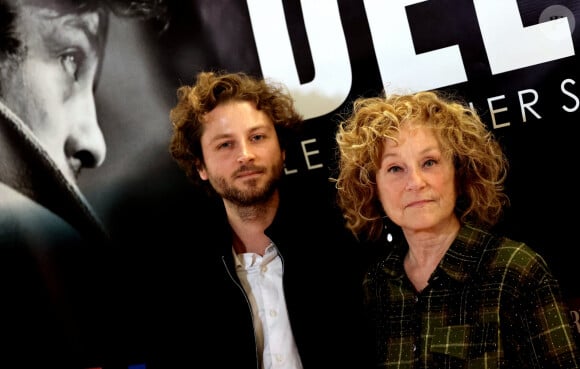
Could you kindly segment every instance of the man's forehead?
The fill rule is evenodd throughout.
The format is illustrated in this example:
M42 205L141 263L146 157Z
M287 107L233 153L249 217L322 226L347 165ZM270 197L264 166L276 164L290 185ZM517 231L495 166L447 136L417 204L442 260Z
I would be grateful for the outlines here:
M23 6L33 6L42 8L51 9L59 13L76 13L96 10L103 7L103 2L99 0L87 0L83 1L79 0L12 0L16 5Z
M39 14L47 18L55 18L67 16L83 16L87 14L97 14L100 18L107 17L109 13L108 7L100 0L85 1L75 0L16 0L16 11L24 9L22 8L32 9Z
M49 1L45 3L38 0L25 0L20 3L19 16L23 22L26 18L29 25L29 30L35 28L46 36L52 34L63 42L69 38L71 42L77 39L80 31L95 48L99 50L103 47L106 33L106 28L108 24L107 13L102 10L89 10L86 8L80 13L78 6L74 6L65 1L58 5L56 1ZM65 3L69 5L61 5Z

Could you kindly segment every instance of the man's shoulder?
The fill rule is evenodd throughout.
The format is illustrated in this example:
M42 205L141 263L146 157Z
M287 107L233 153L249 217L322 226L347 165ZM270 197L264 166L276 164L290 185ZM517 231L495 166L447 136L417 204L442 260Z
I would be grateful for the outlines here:
M27 240L44 244L50 244L51 241L60 242L62 237L67 237L68 240L73 239L80 239L80 235L72 226L57 215L10 186L0 182L0 241L9 239L11 243L17 240Z

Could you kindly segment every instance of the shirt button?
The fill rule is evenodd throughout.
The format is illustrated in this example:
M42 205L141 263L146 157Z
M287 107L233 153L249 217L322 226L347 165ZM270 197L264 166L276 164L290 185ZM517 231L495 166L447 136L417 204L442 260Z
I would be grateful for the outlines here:
M271 311L270 309L270 313L269 313L271 317L276 317L277 315L277 311L272 309Z
M415 296L414 299L416 303L419 301L419 297L417 296Z
M415 344L413 344L412 349L414 353L417 349L417 348Z

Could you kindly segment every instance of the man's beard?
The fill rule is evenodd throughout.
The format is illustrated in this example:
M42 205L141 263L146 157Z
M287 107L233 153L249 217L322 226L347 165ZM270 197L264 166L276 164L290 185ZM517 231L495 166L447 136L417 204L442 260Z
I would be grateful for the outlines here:
M228 185L224 178L216 178L216 182L213 186L218 194L224 199L238 206L253 206L263 204L268 202L276 191L283 174L283 165L277 166L273 167L273 175L262 188L256 187L257 179L250 179L246 184L247 189L241 189Z

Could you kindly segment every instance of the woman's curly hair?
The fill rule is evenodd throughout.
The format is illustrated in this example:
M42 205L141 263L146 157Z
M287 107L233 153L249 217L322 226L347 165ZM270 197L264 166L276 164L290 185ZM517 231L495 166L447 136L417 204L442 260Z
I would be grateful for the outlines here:
M204 164L204 160L201 145L201 138L204 127L203 121L205 114L211 111L218 105L232 100L245 101L251 101L272 120L282 149L286 148L290 135L297 132L303 122L303 116L295 110L294 101L284 85L241 72L233 73L223 72L203 71L198 74L194 85L184 85L179 87L177 91L178 103L170 110L170 119L173 129L169 150L173 158L184 172L190 181L205 188L212 194L211 187L199 177L197 169Z
M406 124L422 125L432 128L442 146L443 151L453 158L456 176L456 188L458 196L455 211L460 220L488 226L496 224L509 200L504 191L504 183L507 176L508 161L500 145L474 110L460 100L445 96L441 91L425 91L412 94L395 94L379 97L359 98L354 101L351 114L340 122L336 136L339 158L339 171L336 183L338 204L343 212L348 229L357 237L364 236L370 240L380 239L383 229L383 218L385 214L378 197L376 179L376 174L380 167L384 138L396 140L400 130Z

